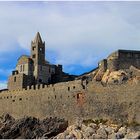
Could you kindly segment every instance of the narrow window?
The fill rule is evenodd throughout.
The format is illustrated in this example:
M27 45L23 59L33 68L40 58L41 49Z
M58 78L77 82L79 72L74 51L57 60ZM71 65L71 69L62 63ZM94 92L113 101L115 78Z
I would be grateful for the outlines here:
M77 99L81 98L80 97L80 94L77 94Z
M68 91L70 91L70 87L68 87Z
M22 72L22 64L20 67L20 72Z
M73 89L75 89L75 86L73 86Z
M16 77L14 77L14 82L16 82Z
M24 64L23 66L23 72L24 70Z
M55 98L56 100L56 96L55 94Z

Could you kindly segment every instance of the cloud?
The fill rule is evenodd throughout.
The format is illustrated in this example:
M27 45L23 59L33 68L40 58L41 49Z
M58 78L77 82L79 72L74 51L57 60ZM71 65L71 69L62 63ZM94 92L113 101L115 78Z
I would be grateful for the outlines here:
M2 89L6 89L7 87L7 82L5 81L0 81L0 91Z
M64 65L64 68L68 70L67 72L74 72L76 69L73 68L73 66L91 68L97 65L98 61L103 58L104 58L112 52L118 49L136 49L140 50L140 15L137 13L140 13L140 2L1 2L0 9L0 31L1 29L0 38L0 42L1 46L0 53L7 52L11 53L12 51L16 52L16 49L20 48L28 51L29 53L31 40L34 38L36 32L39 31L46 43L46 51L51 52L56 52L52 54L56 54L55 59L53 59L53 63L59 63ZM46 54L46 58L51 61L52 56L48 57ZM67 68L72 67L71 70Z

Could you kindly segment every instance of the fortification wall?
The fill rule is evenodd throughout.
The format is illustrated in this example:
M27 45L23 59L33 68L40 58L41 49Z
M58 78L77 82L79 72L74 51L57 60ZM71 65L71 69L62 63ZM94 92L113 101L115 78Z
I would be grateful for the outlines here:
M33 116L43 118L47 116L55 116L62 117L67 119L71 122L80 117L85 119L90 118L100 118L107 119L109 118L118 120L122 120L126 121L128 118L128 121L135 121L140 123L140 107L139 109L140 104L139 99L140 101L140 88L139 84L133 84L115 85L104 87L99 83L94 81L90 82L85 90L81 85L81 81L80 80L74 81L64 83L60 83L46 87L41 86L40 89L31 87L31 89L24 90L14 91L5 91L0 94L0 115L4 113L11 113L14 117L19 118L25 115Z

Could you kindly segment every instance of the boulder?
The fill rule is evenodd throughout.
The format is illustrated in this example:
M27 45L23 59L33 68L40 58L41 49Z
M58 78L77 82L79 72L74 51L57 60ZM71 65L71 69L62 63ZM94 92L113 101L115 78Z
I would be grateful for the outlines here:
M138 131L134 132L130 132L125 135L125 138L128 139L140 139L140 132Z
M77 139L82 139L83 137L83 135L80 130L72 130L71 132L76 138Z
M85 130L84 135L85 136L88 138L97 132L96 131L96 130L91 127L87 127Z
M100 137L102 139L106 139L107 137L107 133L104 127L100 127L97 131L97 133Z

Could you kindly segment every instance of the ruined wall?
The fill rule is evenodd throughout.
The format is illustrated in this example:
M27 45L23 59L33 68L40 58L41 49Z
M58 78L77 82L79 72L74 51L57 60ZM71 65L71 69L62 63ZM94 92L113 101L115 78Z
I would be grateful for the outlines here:
M118 120L131 121L135 121L140 123L140 101L139 103L140 97L140 88L139 84L131 84L115 85L104 87L99 83L92 81L85 89L81 86L81 82L79 79L78 81L74 81L63 83L59 83L54 85L46 86L42 86L38 87L37 85L35 90L33 86L28 88L27 90L15 91L10 92L5 91L0 94L0 115L5 112L11 114L15 117L19 118L25 115L34 116L41 118L48 116L55 116L62 117L67 119L71 122L80 117L85 119L90 118L109 118Z

